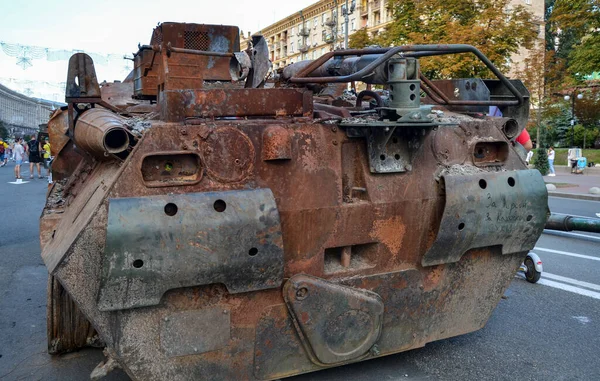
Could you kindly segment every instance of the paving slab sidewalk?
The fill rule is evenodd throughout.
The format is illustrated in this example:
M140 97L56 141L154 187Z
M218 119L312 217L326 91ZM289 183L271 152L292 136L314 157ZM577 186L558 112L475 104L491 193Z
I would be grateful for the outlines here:
M584 170L584 174L570 174L570 168L566 166L555 166L556 176L544 176L544 182L553 184L557 187L556 191L550 191L549 196L600 201L600 195L594 195L589 193L591 187L596 187L600 188L600 170L597 168L587 168Z

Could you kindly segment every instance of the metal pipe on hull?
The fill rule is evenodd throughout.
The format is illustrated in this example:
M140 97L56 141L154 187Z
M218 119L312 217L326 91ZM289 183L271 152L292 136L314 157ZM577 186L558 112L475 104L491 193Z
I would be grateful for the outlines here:
M110 160L116 154L122 153L128 149L130 142L128 133L124 126L126 118L107 110L98 108L94 108L83 113L77 121L74 132L74 139L76 146L92 155L100 160Z

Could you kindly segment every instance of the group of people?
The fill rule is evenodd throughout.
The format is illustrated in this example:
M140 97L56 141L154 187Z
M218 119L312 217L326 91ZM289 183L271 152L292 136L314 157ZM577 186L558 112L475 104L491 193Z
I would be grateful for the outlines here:
M8 162L9 158L15 161L15 166L14 170L16 179L22 179L21 174L21 166L26 159L29 161L30 179L34 179L34 169L37 169L37 175L39 179L43 179L41 165L43 164L46 169L46 178L50 175L51 146L47 137L40 143L35 136L31 136L31 139L27 142L23 139L19 137L15 139L15 142L10 145L0 139L0 167L5 166Z

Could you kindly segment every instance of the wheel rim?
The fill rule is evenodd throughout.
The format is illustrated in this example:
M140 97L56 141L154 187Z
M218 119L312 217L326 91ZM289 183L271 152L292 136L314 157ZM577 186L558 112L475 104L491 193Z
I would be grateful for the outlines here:
M527 267L526 278L531 280L532 279L534 278L535 268L532 260L531 259L527 259L525 262L525 266Z

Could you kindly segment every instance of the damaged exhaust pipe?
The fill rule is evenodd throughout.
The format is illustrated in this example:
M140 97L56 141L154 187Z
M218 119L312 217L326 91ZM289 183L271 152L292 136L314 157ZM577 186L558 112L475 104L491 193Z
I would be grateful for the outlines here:
M95 108L87 111L81 115L77 121L74 131L74 139L76 146L92 155L99 160L109 160L112 155L118 155L128 150L130 143L130 139L129 134L124 126L126 118L104 109Z

